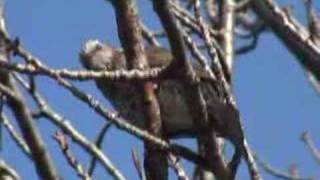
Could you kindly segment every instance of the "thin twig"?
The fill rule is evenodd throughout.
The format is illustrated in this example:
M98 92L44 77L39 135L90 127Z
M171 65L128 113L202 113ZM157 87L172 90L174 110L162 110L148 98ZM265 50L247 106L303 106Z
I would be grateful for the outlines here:
M142 33L142 35L144 38L145 39L149 42L148 43L154 46L158 46L159 48L160 44L157 39L155 33L150 30L146 25L141 22L140 24Z
M146 178L142 164L140 158L138 151L135 149L133 149L132 152L132 157L134 165L138 173L140 180L146 180Z
M95 144L90 141L74 127L71 123L71 121L63 117L54 111L42 96L37 90L32 88L36 85L31 86L23 80L23 79L16 75L16 77L24 88L29 91L39 108L42 115L50 120L57 126L65 133L71 136L72 140L77 143L93 156L96 157L103 166L114 178L114 179L125 180L125 179L120 170L115 167L110 160Z
M302 135L302 139L305 144L306 144L310 151L316 161L320 164L320 153L319 149L318 149L313 141L310 136L309 132L304 132Z
M103 141L104 138L112 124L110 123L106 123L100 131L96 139L96 142L95 143L98 148L101 149ZM88 172L90 176L92 176L97 163L97 159L94 155L91 160L90 165Z
M289 173L285 172L282 171L272 167L271 165L266 162L262 161L255 153L254 157L257 161L261 167L263 167L264 170L270 174L278 178L280 178L286 180L313 180L313 178L305 177L297 177L293 176Z
M173 169L178 177L178 180L187 180L191 179L187 176L187 174L185 170L179 161L179 158L178 157L173 155L174 154L169 154L168 158L170 163L170 165Z
M60 147L62 152L67 160L70 166L76 171L78 176L82 178L84 180L92 180L92 179L89 174L80 163L73 154L70 149L69 146L67 139L67 138L61 131L57 131L54 136L54 138L58 143Z
M2 112L1 115L2 122L4 126L7 130L12 138L17 144L25 155L30 159L32 160L32 157L31 152L27 144L24 140L19 134L16 130L14 126L11 123L8 117L3 113Z

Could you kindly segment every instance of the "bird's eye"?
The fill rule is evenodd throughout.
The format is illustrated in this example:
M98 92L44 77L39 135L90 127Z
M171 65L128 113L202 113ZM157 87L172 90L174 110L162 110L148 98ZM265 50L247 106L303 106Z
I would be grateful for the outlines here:
M103 48L101 44L97 44L96 46L96 50L101 50Z

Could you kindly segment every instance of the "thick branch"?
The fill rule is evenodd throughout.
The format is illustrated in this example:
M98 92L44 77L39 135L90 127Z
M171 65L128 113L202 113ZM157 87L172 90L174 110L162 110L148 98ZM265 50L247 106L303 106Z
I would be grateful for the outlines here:
M298 59L301 64L316 77L317 80L320 81L320 48L310 39L310 35L306 29L302 25L298 24L296 19L289 14L284 12L273 0L252 0L252 5L254 10L270 27L273 31L283 42L288 48Z
M38 175L42 178L40 179L55 180L60 179L49 153L46 149L45 145L42 139L36 124L26 103L15 84L12 78L9 74L8 70L0 68L0 82L1 86L8 90L12 93L11 95L6 93L8 105L12 111L17 121L23 135L23 136L31 151L32 157L34 161ZM1 7L1 12L0 19L1 25L0 29L1 33L0 40L0 61L7 62L9 61L8 46L6 39L6 32L5 23L3 15L3 7Z
M36 168L38 174L41 178L51 180L55 180L60 179L56 171L56 169L48 152L46 149L40 134L33 118L32 117L30 112L26 105L22 99L22 97L15 87L12 83L12 79L8 77L8 81L6 85L0 84L0 91L5 94L8 99L8 105L12 111L18 122L18 124L22 132L24 138L30 149L32 155L32 159L34 160Z
M214 142L210 137L210 133L213 129L208 128L208 119L207 108L205 104L204 98L200 88L196 83L197 79L193 70L191 63L187 60L185 52L185 46L182 35L180 31L180 26L175 20L170 10L170 4L168 0L159 1L155 0L153 2L154 8L159 17L164 28L168 36L168 40L173 54L174 60L172 66L173 71L178 73L182 73L185 87L186 91L185 97L187 97L187 100L190 111L193 111L192 116L194 123L199 127L195 127L201 132L205 132L202 134L200 134L199 138L204 144L206 155L205 159L209 166L210 170L216 174L219 179L226 179L228 175L227 169L223 163L216 164L216 158L212 154L215 150Z
M149 65L146 58L144 47L142 41L142 35L140 25L135 6L133 0L113 0L112 3L115 9L118 26L118 32L124 51L129 66L128 69L146 69ZM154 135L158 137L162 137L162 122L161 120L159 104L154 90L155 85L152 81L148 81L144 83L137 84L138 88L144 91L144 107L143 107L145 119L145 124L147 129L149 133ZM147 179L154 180L166 180L168 177L168 165L167 160L166 153L153 144L145 140L145 165L146 175Z
M52 109L52 108L42 96L39 92L34 89L33 88L34 85L30 85L24 81L21 77L17 76L16 77L24 88L29 92L34 100L35 101L44 117L48 118L50 121L60 128L63 132L67 134L71 137L73 141L77 143L90 154L96 158L102 165L106 170L108 172L112 175L114 179L120 180L124 180L126 179L118 169L114 166L109 158L94 144L90 141L74 127L68 119L66 119Z

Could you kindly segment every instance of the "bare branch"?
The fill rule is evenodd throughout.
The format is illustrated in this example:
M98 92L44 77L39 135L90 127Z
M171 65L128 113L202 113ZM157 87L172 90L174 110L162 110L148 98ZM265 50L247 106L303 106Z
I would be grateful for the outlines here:
M288 16L288 13L286 13L272 0L252 0L252 5L255 12L270 26L273 31L283 42L289 49L297 58L302 65L315 76L318 81L320 80L320 60L320 49L310 38L310 34L302 25L298 24L297 20L292 16Z
M13 140L14 140L23 152L28 158L32 159L31 151L30 150L27 144L24 140L19 134L11 123L8 117L3 113L1 113L1 116L2 122L4 126L8 131Z
M302 139L304 143L306 143L307 146L314 157L315 160L319 163L320 163L320 152L313 141L312 140L309 133L308 132L304 132L302 135Z
M153 5L155 10L159 17L163 26L167 33L171 49L173 54L174 60L172 64L172 68L177 71L180 70L184 78L185 84L185 88L187 91L185 95L187 100L189 109L193 109L196 113L192 113L192 117L194 122L197 126L196 128L201 132L207 132L199 135L198 137L203 144L205 148L205 158L210 168L210 170L216 174L218 178L224 179L228 177L228 173L226 168L223 163L216 164L215 161L218 158L212 155L215 150L214 142L209 134L211 133L212 129L208 128L207 124L208 122L208 116L206 104L201 90L198 85L193 84L197 81L195 78L195 73L191 64L186 58L183 37L180 30L181 26L176 22L170 9L170 5L168 0L164 1L153 1Z
M214 62L218 63L218 55L215 47L213 47L212 42L213 42L211 37L209 34L209 29L207 25L206 25L200 12L200 1L198 0L194 0L194 10L196 18L196 22L200 28L201 33L203 36L204 41L211 61ZM203 61L202 65L203 65L205 70L208 72L209 72L211 78L215 77L214 76L211 70L209 65ZM216 72L215 76L219 76L219 73ZM202 62L201 60L200 62Z
M190 179L187 175L184 169L180 163L179 160L180 159L172 154L169 154L168 158L169 158L170 165L173 169L178 177L178 180L188 180Z
M227 82L231 83L232 73L234 58L234 36L235 16L235 5L236 5L234 0L224 0L226 1L222 1L221 12L222 12L221 21L221 28L223 32L221 36L221 45L225 53L224 56L220 57L221 58L220 63L223 69L224 74L227 81Z
M43 179L51 180L55 180L60 179L49 153L47 150L40 134L37 126L25 101L23 97L20 93L14 82L7 69L0 68L0 78L1 90L5 90L5 92L1 91L7 96L7 103L16 118L17 121L24 138L30 149L35 165L38 175ZM7 39L8 34L7 34L5 26L5 20L3 16L3 5L0 10L2 10L0 20L0 62L8 62L9 60L8 48ZM9 90L9 94L6 90Z
M140 24L141 26L142 36L145 37L143 38L147 40L149 44L156 46L158 46L159 48L160 44L157 39L155 33L153 32L146 26L141 22Z
M63 132L71 136L72 140L76 142L82 147L89 153L93 156L96 157L103 166L115 179L124 180L126 179L121 173L112 163L106 155L94 144L87 139L84 135L77 131L77 129L70 123L72 122L67 119L66 119L54 111L42 96L39 92L32 88L34 85L32 86L23 81L24 80L20 78L21 85L30 92L30 93L37 104L44 117L48 118L52 122L57 126L62 129Z
M0 159L0 179L5 180L21 180L21 179L18 173L4 161L5 160Z
M55 135L54 134L54 139L57 141L60 146L61 150L68 162L71 167L76 171L78 176L82 178L84 180L92 180L89 174L80 163L73 154L70 149L68 143L67 138L61 131L57 131Z
M140 157L137 150L135 149L133 149L132 152L132 157L134 164L135 167L138 173L140 180L146 180L146 178L143 167L141 162Z
M260 166L264 168L265 171L274 176L281 179L288 180L313 180L313 178L303 177L297 177L293 176L290 174L286 172L284 172L274 168L269 164L268 163L263 161L256 156L258 155L255 155L255 160L256 158Z
M74 80L84 80L102 78L121 81L126 80L136 80L143 79L147 80L156 78L166 67L160 68L153 68L146 70L137 70L139 69L128 70L104 71L82 70L54 69L50 68L45 65L37 58L33 56L30 52L26 51L21 51L18 55L22 57L26 57L27 64L23 64L0 61L0 67L10 70L12 70L23 73L34 75L43 75L52 77L57 76Z
M110 123L106 123L101 130L98 135L95 143L98 148L101 149L101 148L103 141L103 140L105 136L112 124ZM90 163L90 167L88 171L89 175L92 176L97 163L97 158L94 156L93 156Z
M142 36L141 32L140 25L136 9L133 0L113 0L112 3L114 7L116 13L116 17L118 26L118 32L120 39L128 64L128 69L145 69L149 67L148 61L146 57L144 46L142 42ZM149 133L159 137L163 137L162 126L163 126L160 113L160 109L158 101L155 92L155 88L156 84L150 81L148 81L142 84L137 84L138 89L141 89L144 93L144 99L143 99L145 122L146 128ZM154 180L164 180L168 178L168 172L167 153L148 141L145 141L145 157L144 161L146 174L147 179Z

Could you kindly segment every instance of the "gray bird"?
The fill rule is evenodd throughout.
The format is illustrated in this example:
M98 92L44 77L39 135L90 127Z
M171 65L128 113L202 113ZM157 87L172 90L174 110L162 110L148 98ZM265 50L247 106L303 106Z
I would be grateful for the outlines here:
M166 79L158 82L158 86L156 92L160 108L161 117L163 121L163 126L165 134L168 138L185 137L193 137L199 132L196 128L192 119L191 113L197 113L190 110L184 95L184 86L176 79ZM133 83L128 81L123 82L119 81L111 81L103 78L96 81L97 86L106 98L111 101L115 108L119 111L120 115L126 119L131 123L142 128L144 127L144 118L142 108L143 97L142 93L138 91ZM234 143L243 138L239 118L239 113L231 105L224 103L223 99L218 96L217 89L213 84L208 81L202 81L200 86L204 94L208 110L208 114L210 125L217 129L221 136L226 137ZM97 40L89 40L84 45L80 53L80 59L82 64L86 69L93 70L114 70L127 69L126 59L122 50L100 42ZM172 55L168 49L150 46L145 49L148 62L150 67L159 67L168 65L172 60ZM196 71L198 76L207 76L200 70Z

